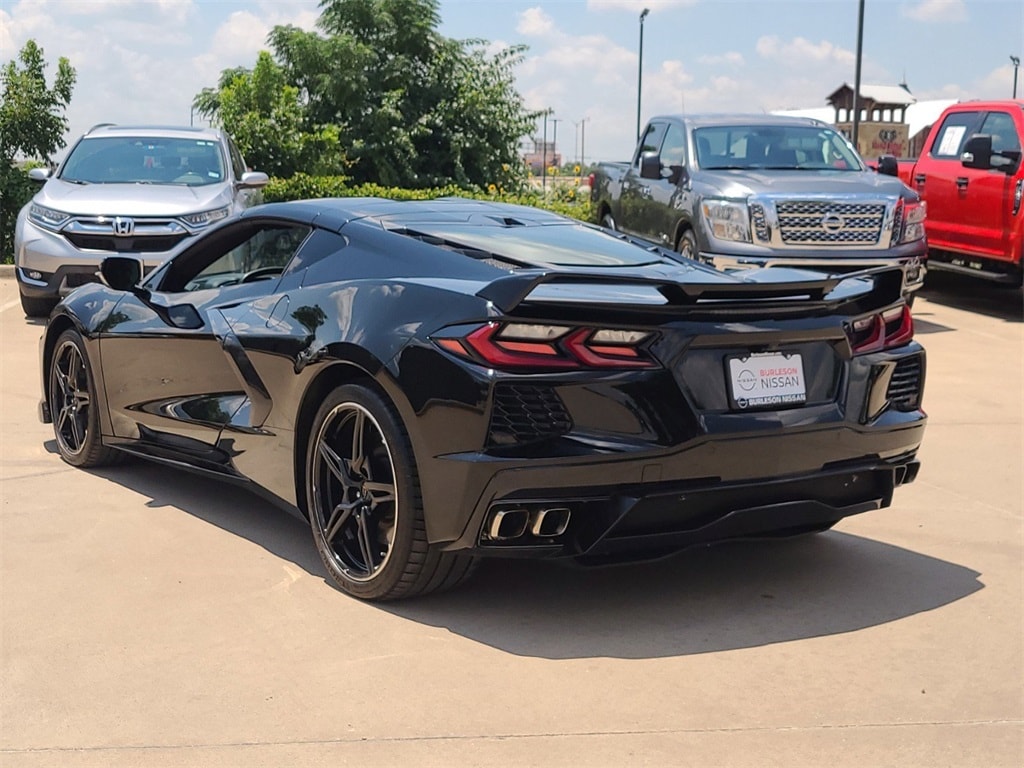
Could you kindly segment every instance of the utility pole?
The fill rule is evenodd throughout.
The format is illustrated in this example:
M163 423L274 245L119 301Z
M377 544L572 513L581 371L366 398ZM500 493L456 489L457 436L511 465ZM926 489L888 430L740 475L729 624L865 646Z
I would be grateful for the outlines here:
M558 155L557 150L557 124L562 120L557 118L552 118L553 126L552 158L553 165L557 168L557 159Z
M585 124L591 118L585 117L581 122L581 132L580 153L581 167L585 168L586 164L585 157Z
M857 44L855 75L855 82L853 100L853 107L854 111L852 133L852 139L854 147L859 152L858 145L858 141L860 117L860 94L863 39L864 9L865 5L864 0L859 0Z
M543 117L542 157L542 189L546 191L547 161L547 123L550 110L545 110Z
M636 130L637 140L640 138L641 122L642 73L643 47L643 39L644 21L646 17L650 12L648 8L644 8L639 17L639 39L638 62L638 81L637 104Z

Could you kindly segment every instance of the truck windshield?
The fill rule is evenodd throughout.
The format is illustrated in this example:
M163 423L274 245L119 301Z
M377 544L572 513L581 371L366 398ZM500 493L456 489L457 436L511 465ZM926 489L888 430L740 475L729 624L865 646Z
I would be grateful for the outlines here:
M740 169L819 170L863 171L864 165L843 136L833 129L823 126L779 125L733 125L697 128L694 132L698 165L705 170Z
M172 184L199 186L222 183L225 178L223 159L217 142L209 140L145 137L97 137L82 139L74 148L65 162L60 174L61 179L74 183L115 183Z

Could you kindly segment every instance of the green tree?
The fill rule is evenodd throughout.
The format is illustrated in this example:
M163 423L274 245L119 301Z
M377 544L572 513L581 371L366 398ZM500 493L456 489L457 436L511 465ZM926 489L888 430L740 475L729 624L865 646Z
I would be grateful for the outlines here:
M333 126L350 164L349 172L354 182L422 188L455 184L465 187L516 189L523 183L525 170L518 156L518 140L529 132L535 120L514 88L513 68L522 58L524 48L517 45L491 55L480 40L458 41L445 38L436 30L440 22L437 0L322 0L317 32L309 32L290 26L276 26L267 39L290 87L297 89L295 100L304 130L311 131L311 126ZM208 96L204 105L218 114L229 132L237 130L225 100L225 78L235 77L225 71L218 94Z
M65 145L64 135L69 125L64 113L70 101L76 77L75 71L65 57L59 58L57 73L52 87L47 86L45 75L46 64L43 51L34 40L28 40L16 58L8 62L0 73L1 96L0 101L0 251L5 262L13 261L13 232L18 211L33 194L34 187L16 161L20 159L50 162L51 155Z
M277 177L289 177L300 171L313 174L340 174L346 166L345 154L341 148L338 128L331 125L308 128L299 88L287 83L285 70L275 62L269 52L261 51L253 69L236 68L223 71L217 88L207 88L195 97L193 104L199 113L220 123L235 139L247 161L257 168Z

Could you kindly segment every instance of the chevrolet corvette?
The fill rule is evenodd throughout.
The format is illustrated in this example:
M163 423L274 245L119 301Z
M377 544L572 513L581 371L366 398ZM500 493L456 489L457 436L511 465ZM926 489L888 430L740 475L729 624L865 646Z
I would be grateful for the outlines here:
M75 467L96 467L131 455L243 484L306 517L329 579L349 595L376 601L423 595L461 583L483 556L570 558L585 565L664 556L683 549L733 539L823 532L846 516L890 506L895 488L915 479L926 416L922 409L926 353L916 341L899 268L838 275L779 268L723 273L630 237L532 208L468 200L398 202L376 199L324 199L262 205L218 225L147 275L131 253L106 258L100 268L101 281L74 290L53 311L41 340L42 420L52 424L61 458Z

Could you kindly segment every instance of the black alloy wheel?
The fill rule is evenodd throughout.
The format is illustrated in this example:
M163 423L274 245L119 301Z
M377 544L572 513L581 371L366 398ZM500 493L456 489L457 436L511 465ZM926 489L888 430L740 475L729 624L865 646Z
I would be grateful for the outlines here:
M606 212L601 219L601 226L602 226L613 231L617 231L616 223L613 217L610 212Z
M76 330L66 330L57 340L49 371L49 402L56 441L62 459L75 467L93 467L111 463L120 454L103 445L101 440L95 386L81 336Z
M306 460L307 507L315 543L331 579L341 590L362 599L387 600L449 588L462 580L472 569L472 558L433 550L427 542L417 474L406 432L392 408L377 393L359 385L346 385L335 390L324 402L315 420Z

